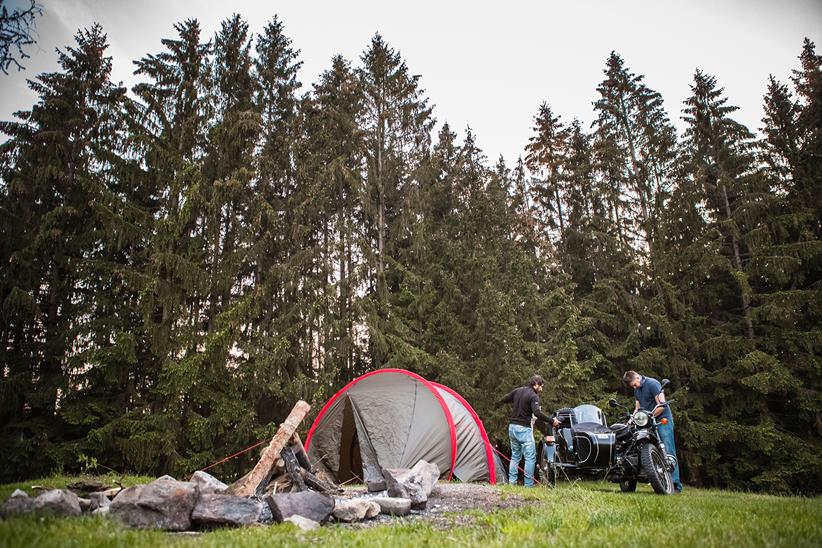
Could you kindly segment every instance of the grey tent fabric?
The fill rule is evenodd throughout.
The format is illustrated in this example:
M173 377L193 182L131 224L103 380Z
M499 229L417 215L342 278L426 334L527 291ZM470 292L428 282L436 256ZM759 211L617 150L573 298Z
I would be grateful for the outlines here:
M465 400L450 388L430 382L411 372L398 369L385 369L366 374L350 383L331 398L319 413L306 438L306 447L311 462L318 462L339 481L357 479L369 482L381 479L384 468L410 468L421 459L436 463L441 471L441 477L447 479L453 476L463 481L494 481L496 474L495 460L481 421Z
M357 477L369 481L382 477L382 468L410 468L421 459L437 464L445 478L450 477L453 459L452 437L449 425L450 414L434 388L421 377L397 370L384 370L378 374L369 374L353 381L329 402L318 417L306 440L309 456L312 460L321 460L340 482Z
M487 449L479 425L474 419L470 411L460 399L446 387L434 384L447 404L452 415L456 430L458 451L453 473L459 480L467 482L474 481L489 481L489 473Z

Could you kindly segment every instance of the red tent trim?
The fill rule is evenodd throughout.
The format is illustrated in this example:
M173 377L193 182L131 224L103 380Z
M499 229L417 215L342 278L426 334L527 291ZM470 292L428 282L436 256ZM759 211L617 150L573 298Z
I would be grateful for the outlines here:
M448 424L451 443L451 466L449 472L448 481L452 478L457 455L456 430L453 418L444 399L435 388L435 385L418 374L402 369L390 369L381 369L367 373L351 381L335 394L323 407L308 432L304 445L305 449L308 450L314 432L325 414L328 410L338 398L353 386L364 379L373 375L385 373L399 373L410 377L420 382L429 390L439 403L446 418Z
M473 408L459 393L447 386L434 382L432 382L433 385L446 391L454 397L466 408L478 427L485 446L486 455L489 469L489 483L496 484L496 468L491 445L487 433L481 420Z

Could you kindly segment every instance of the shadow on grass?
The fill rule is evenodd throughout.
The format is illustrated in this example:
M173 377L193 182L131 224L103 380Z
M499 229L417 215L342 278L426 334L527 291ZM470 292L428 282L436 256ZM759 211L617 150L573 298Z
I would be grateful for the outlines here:
M637 491L630 493L622 493L618 484L605 481L596 481L577 479L563 482L558 482L556 489L559 491L569 488L583 488L590 491L613 494L626 497L652 497L661 496L656 494L648 484L641 484L637 486Z

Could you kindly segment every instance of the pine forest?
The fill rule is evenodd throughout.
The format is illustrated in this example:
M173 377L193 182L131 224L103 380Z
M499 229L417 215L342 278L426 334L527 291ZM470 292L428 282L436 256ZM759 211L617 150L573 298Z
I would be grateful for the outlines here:
M300 51L276 16L255 36L241 17L233 15L208 37L195 19L176 23L174 32L132 65L141 82L129 90L112 81L107 35L100 25L76 32L75 42L58 50L59 70L30 77L37 102L1 125L0 174L0 480L5 482L78 469L89 458L112 470L150 475L190 473L270 435L298 398L318 407L346 383L366 372L385 367L405 368L459 390L483 419L493 442L506 442L508 408L494 402L535 373L546 377L543 408L631 399L620 378L627 369L670 380L683 478L688 484L778 493L822 493L822 62L813 42L796 43L797 60L789 82L769 79L760 128L748 128L735 120L734 98L725 95L721 74L682 74L692 93L683 105L668 104L630 59L606 51L589 125L563 115L547 103L533 105L531 139L514 165L484 155L472 130L439 125L421 79L381 34L372 35L357 60L335 56L311 87L300 83ZM222 478L239 478L254 458L251 452L214 469Z

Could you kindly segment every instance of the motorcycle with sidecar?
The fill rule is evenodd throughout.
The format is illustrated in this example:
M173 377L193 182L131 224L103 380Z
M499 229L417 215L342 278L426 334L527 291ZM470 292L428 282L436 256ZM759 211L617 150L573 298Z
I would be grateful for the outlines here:
M659 407L670 405L670 401L659 404L651 411L637 410L631 413L612 398L609 403L611 407L623 409L625 422L608 425L605 416L598 407L588 404L557 410L556 417L561 424L553 429L553 435L545 436L538 449L538 468L543 483L554 487L559 476L568 478L583 476L607 479L618 484L623 492L634 492L638 482L649 482L656 494L672 494L674 490L671 473L676 463L676 457L667 453L658 432L658 427L668 419L656 417L655 412ZM662 381L663 389L668 383L667 379Z

